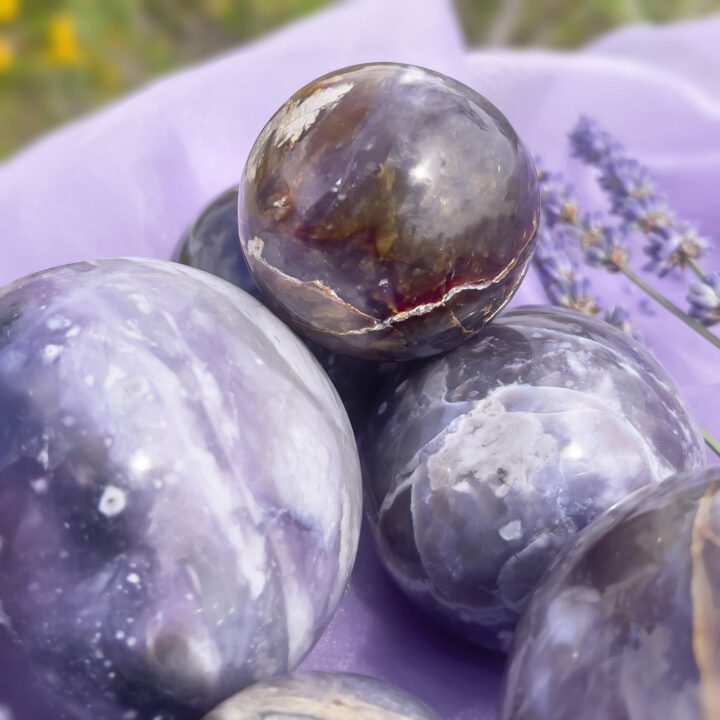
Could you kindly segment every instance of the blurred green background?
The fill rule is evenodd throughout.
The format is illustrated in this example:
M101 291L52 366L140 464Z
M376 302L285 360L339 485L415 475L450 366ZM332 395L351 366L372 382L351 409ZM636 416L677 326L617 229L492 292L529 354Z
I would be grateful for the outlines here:
M327 0L0 0L0 157L5 156L44 131L137 86L154 75L198 60L257 36L285 22L331 3ZM573 47L604 31L630 22L647 21L661 22L720 10L720 0L483 0L455 0L469 45L504 44Z

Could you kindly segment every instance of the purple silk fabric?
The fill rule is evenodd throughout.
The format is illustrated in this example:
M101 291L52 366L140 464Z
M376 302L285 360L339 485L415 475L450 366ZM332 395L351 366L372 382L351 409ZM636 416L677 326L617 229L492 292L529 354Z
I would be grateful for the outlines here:
M167 78L97 114L50 135L0 166L0 284L45 267L86 259L116 256L168 257L181 231L208 199L238 181L249 146L269 116L294 90L320 74L354 63L385 60L409 62L433 68L470 84L504 111L532 151L549 169L562 170L575 184L582 202L600 202L591 174L568 156L566 134L582 112L592 116L625 143L631 154L649 166L680 216L697 222L702 232L719 240L704 260L707 267L720 269L720 16L660 28L634 27L616 32L576 53L507 50L465 51L453 11L444 0L355 0L337 6L218 59ZM445 636L407 602L381 572L366 532L351 584L331 626L303 664L303 669L336 669L365 673L394 683L418 695L449 720L488 720L495 719L503 659ZM594 288L606 305L623 304L630 310L637 329L676 380L701 423L720 436L720 354L669 315L651 305L619 275L593 273ZM547 302L537 278L531 270L512 305ZM684 307L685 281L671 277L661 281L662 289ZM637 269L645 263L639 245L631 264Z

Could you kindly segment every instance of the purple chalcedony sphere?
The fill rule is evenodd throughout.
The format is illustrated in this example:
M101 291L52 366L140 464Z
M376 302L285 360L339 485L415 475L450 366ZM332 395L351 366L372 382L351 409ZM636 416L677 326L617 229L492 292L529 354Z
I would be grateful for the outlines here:
M539 214L539 195L534 164L506 118L486 98L451 78L418 67L379 62L343 69L315 80L292 96L265 126L249 154L242 182L239 210L241 243L251 270L275 311L301 334L335 351L372 359L405 360L433 355L456 346L482 327L509 300L524 275L533 250Z
M583 531L576 542L545 577L517 630L504 689L502 717L506 720L652 720L658 719L709 720L720 712L720 670L718 666L720 566L720 468L711 468L671 478L659 486L641 489L608 511Z
M254 685L231 698L209 714L204 720L337 720L440 720L439 716L419 700L405 692L372 678L358 675L341 673L308 673L276 678Z
M0 290L0 667L24 666L15 683L23 687L17 702L1 697L22 718L36 691L50 700L56 717L78 720L112 720L131 717L194 720L227 696L260 678L292 669L313 644L337 607L354 561L361 514L359 462L351 428L336 393L315 359L285 326L249 295L207 274L169 262L138 260L110 260L65 266L25 278Z
M683 404L670 377L639 343L609 325L571 311L547 308L525 308L505 314L455 351L410 369L394 389L390 388L371 417L363 446L367 466L366 489L367 506L385 566L408 595L463 636L486 646L507 649L516 623L537 584L554 557L592 519L637 488L704 464L705 451L699 430Z

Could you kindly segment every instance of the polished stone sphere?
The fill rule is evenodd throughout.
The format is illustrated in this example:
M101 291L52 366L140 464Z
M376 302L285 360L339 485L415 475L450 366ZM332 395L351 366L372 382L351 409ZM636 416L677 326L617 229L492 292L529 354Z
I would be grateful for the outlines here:
M207 274L169 262L142 260L110 260L69 265L25 278L0 290L0 668L10 668L24 690L13 709L22 718L40 716L24 708L39 691L51 700L54 718L81 720L143 719L195 720L220 701L259 678L288 671L298 664L332 616L348 580L358 541L361 507L359 462L351 428L335 390L314 358L286 327L249 295Z
M238 232L238 188L231 188L218 196L207 205L182 235L174 252L173 260L209 272L234 284L247 292L264 304L268 303L251 275L241 249ZM377 394L396 370L396 363L378 363L335 353L306 338L302 339L321 364L334 384L345 406L354 429L363 428L372 409Z
M225 191L213 199L198 215L182 235L175 249L172 259L177 262L209 272L239 287L264 303L264 299L248 268L240 246L238 223L238 188L234 187Z
M309 673L281 677L253 685L222 704L203 720L283 720L388 720L440 720L439 716L427 706L407 693L370 677L341 673Z
M465 638L487 646L506 650L518 619L542 575L558 552L590 521L633 490L677 472L702 466L706 457L702 437L666 372L637 341L607 324L564 309L525 308L504 314L476 337L452 352L413 368L381 401L369 422L365 444L367 506L385 566L407 594Z
M544 579L517 631L504 690L502 718L506 720L709 720L720 716L720 669L718 649L720 645L720 467L674 477L657 487L645 488L625 499L589 526Z
M539 214L539 197L534 164L508 121L489 101L453 79L413 66L379 63L352 67L318 78L291 97L265 126L249 154L241 186L239 213L242 246L253 274L275 311L301 334L332 350L369 359L402 360L430 356L457 346L478 330L504 306L522 280L533 251Z

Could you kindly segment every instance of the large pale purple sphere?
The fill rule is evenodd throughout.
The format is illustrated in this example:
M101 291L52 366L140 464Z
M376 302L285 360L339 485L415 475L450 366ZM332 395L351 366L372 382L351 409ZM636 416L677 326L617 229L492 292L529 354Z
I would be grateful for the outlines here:
M522 279L532 255L539 215L537 175L531 158L509 122L494 105L467 86L431 70L391 63L375 63L342 69L311 82L288 99L263 129L250 152L240 189L240 237L251 271L275 311L301 334L334 351L369 359L405 360L434 355L454 347L475 333L507 303Z
M275 678L252 686L232 697L206 716L204 720L441 720L437 714L416 698L397 688L366 676L343 673L308 673Z
M194 720L224 698L257 679L292 669L311 647L338 605L352 565L359 533L361 495L358 459L350 424L330 381L310 353L281 322L247 294L200 271L160 261L111 260L66 266L20 280L0 291L0 667L13 684L0 680L0 701L22 718ZM45 716L32 705L37 695L45 698L53 710Z
M527 308L503 314L479 335L452 352L410 369L394 389L390 389L369 421L362 448L367 459L367 503L383 561L394 578L410 596L460 634L480 644L506 649L517 621L544 571L581 528L627 494L646 484L656 484L673 473L703 466L706 457L702 438L670 377L645 349L627 335L602 322L563 309Z
M502 718L508 720L712 720L720 714L720 468L710 468L671 478L659 486L640 489L590 525L547 575L518 627L504 690Z

